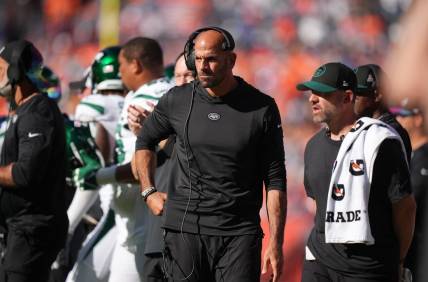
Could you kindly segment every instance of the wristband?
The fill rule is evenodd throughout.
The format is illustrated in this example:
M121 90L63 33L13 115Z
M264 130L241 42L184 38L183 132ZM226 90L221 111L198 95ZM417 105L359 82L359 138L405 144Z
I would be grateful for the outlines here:
M96 180L98 185L103 185L111 183L116 183L116 165L115 165L108 167L99 169L96 174Z
M156 188L152 186L147 188L141 192L141 196L142 196L144 201L146 201L148 197L149 196L154 193L157 192Z

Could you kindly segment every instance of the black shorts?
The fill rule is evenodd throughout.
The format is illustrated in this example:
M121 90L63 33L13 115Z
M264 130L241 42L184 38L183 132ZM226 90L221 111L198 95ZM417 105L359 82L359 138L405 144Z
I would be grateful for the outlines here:
M262 234L233 236L216 236L192 234L166 230L164 238L165 243L164 258L164 265L165 273L169 281L179 281L194 282L198 281L215 282L231 281L238 282L260 282L260 277Z
M6 248L2 263L0 267L0 282L44 282L48 281L51 266L62 246L57 242L63 242L63 238L58 238L57 234L51 234L57 232L38 232L30 232L27 230L17 229L13 229L8 231L6 242ZM65 237L65 234L59 237Z
M367 273L366 277L353 277L353 275L341 273L326 266L321 262L317 260L305 260L303 265L302 282L398 282L398 273L391 270L393 273L386 274L382 275L376 275Z

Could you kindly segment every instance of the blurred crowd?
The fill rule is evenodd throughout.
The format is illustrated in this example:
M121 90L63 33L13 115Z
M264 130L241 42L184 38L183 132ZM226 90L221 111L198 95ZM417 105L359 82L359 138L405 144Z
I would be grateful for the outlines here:
M275 98L280 109L284 125L289 205L285 239L286 251L285 266L289 275L284 275L284 279L292 279L292 272L299 273L298 267L303 257L303 245L312 223L312 212L305 203L306 197L303 187L303 152L307 141L319 127L312 123L308 99L297 91L295 86L298 82L308 79L316 67L327 61L340 61L352 66L368 63L382 64L386 50L395 39L399 31L397 20L410 4L409 0L200 0L121 0L120 4L118 44L136 36L145 36L154 38L159 41L164 51L165 63L172 63L183 49L186 39L193 30L202 26L215 25L225 28L232 33L236 41L238 58L235 73ZM63 90L62 109L72 115L79 96L69 95L68 82L82 79L84 71L90 64L97 51L104 46L99 45L100 15L101 1L85 0L5 0L0 2L0 44L19 38L27 38L41 51L47 64L60 76ZM0 114L7 114L7 105L0 99Z

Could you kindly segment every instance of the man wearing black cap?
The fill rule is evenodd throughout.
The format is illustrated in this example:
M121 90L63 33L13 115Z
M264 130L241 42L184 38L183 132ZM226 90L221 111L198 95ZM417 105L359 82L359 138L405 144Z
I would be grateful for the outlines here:
M0 172L0 225L8 232L5 239L6 247L0 270L0 281L41 281L47 281L51 264L65 241L68 222L66 214L64 193L65 181L65 138L63 118L55 102L40 94L37 85L38 74L42 65L42 57L37 49L28 41L20 40L8 44L0 49L0 94L7 98L12 108L15 112L9 123L1 153Z
M355 73L348 67L340 63L329 63L317 68L311 80L297 85L299 91L313 91L309 98L312 108L313 120L317 123L325 123L327 127L320 130L307 144L305 151L304 183L307 195L315 201L316 208L315 225L307 242L302 281L398 281L399 261L405 257L413 224L414 200L410 193L409 175L403 151L399 142L399 136L375 119L365 118L356 121L356 115L354 111L354 97L357 84Z
M415 230L412 243L405 261L405 266L411 270L414 282L421 281L426 281L428 265L428 226L427 222L428 210L427 206L428 202L428 136L425 132L424 116L420 109L416 108L412 108L407 105L407 100L404 100L401 106L391 108L391 113L395 115L398 121L408 132L413 146L412 158L410 163L411 171L411 177L412 189L416 199L417 207Z
M358 117L371 117L383 121L395 129L402 139L405 147L408 161L410 162L412 148L409 136L406 130L399 124L395 118L389 111L383 100L384 95L380 80L382 79L386 80L386 75L380 66L375 64L366 64L358 67L354 69L357 79L357 88L355 102L355 111Z

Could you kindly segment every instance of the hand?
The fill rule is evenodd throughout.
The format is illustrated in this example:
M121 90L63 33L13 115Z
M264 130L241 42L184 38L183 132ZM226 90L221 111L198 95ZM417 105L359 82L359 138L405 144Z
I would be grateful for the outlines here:
M147 205L151 211L154 215L158 216L162 215L164 207L164 204L167 199L167 194L162 192L155 192L147 197L146 202Z
M411 269L406 268L401 265L400 268L399 281L402 282L411 282L413 279L412 274L410 270Z
M142 127L142 123L153 110L155 104L148 102L147 101L147 105L151 108L147 110L142 107L135 105L130 105L127 110L128 115L127 120L130 130L137 136L139 132Z
M270 281L275 282L279 281L279 279L282 273L283 259L282 247L281 246L277 246L274 244L270 242L264 254L263 260L263 264L262 273L263 274L267 273L268 267L270 265L272 269L272 277Z

